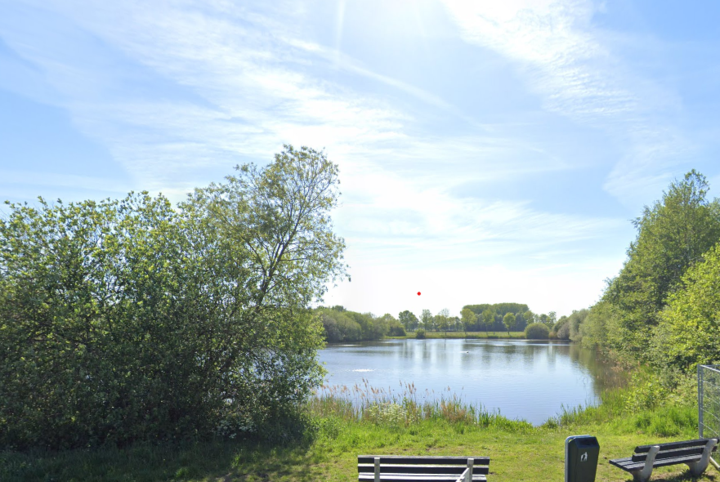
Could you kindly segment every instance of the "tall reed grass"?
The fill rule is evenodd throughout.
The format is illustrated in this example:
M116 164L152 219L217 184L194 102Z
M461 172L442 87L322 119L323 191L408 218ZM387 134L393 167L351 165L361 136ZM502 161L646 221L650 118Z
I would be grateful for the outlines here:
M400 382L398 389L373 387L364 379L353 387L323 385L309 401L307 407L310 413L320 418L332 418L349 422L370 423L384 426L407 427L423 421L444 421L450 424L477 427L489 427L507 430L528 430L534 427L526 420L511 420L501 415L499 411L489 411L480 404L472 404L465 401L448 387L440 393L432 391L420 392L413 383ZM658 394L647 394L648 390L657 390L657 384L640 384L605 391L601 396L601 404L572 407L563 407L557 416L550 418L541 426L548 429L607 425L618 433L650 433L662 436L691 436L697 429L697 408L696 395L689 389L662 391Z
M509 428L532 428L531 424L523 420L517 421L508 419L500 415L499 411L491 412L487 410L480 404L472 404L465 401L448 387L440 393L430 390L420 393L414 383L399 382L399 389L371 387L367 379L363 379L361 383L350 387L343 385L323 385L308 402L309 413L322 417L336 417L346 421L370 422L381 425L408 426L424 420L443 420L452 424L458 424L482 426L503 426Z

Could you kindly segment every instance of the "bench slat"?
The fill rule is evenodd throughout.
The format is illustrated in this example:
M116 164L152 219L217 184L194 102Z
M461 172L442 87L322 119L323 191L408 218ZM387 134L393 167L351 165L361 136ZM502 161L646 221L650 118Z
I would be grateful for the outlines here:
M458 477L454 475L448 475L446 476L438 475L404 474L380 474L380 481L405 482L456 482ZM358 481L374 481L374 474L360 474ZM473 475L472 481L477 482L486 482L486 475Z
M380 469L381 473L414 473L437 474L462 474L467 468L467 464L461 465L437 465L415 464L410 465L406 464L381 464ZM358 463L358 472L361 473L365 472L374 473L374 464L364 464ZM489 474L489 466L481 466L473 465L473 474Z
M698 461L702 458L699 454L695 456L688 456L655 460L652 467L659 467L680 464ZM644 468L646 462L633 462L630 457L625 459L620 459L610 460L611 464L628 472L636 470L640 470Z
M698 446L704 447L710 439L697 439L689 441L674 442L663 444L654 444L650 445L638 446L635 449L635 453L639 454L642 453L647 453L652 446L658 445L661 451L667 450L671 450L680 449Z
M674 458L686 456L700 456L704 450L704 446L700 447L696 447L683 449L671 450L667 450L658 452L655 458L657 460L668 458ZM633 462L644 462L647 457L647 452L642 454L634 454L632 457Z
M610 463L611 464L626 471L635 470L628 467L636 465L642 465L634 463L630 457L627 458L615 459L609 461Z
M389 482L456 482L468 470L468 459L473 461L472 482L487 482L486 476L489 472L489 457L445 456L419 456L389 455L384 456L364 455L358 455L358 481L375 481L375 459L378 459L379 480Z
M358 463L369 464L374 464L374 457L380 457L380 463L401 464L407 464L446 465L466 465L468 459L472 457L474 465L489 465L490 460L489 457L473 457L451 456L388 456L358 455Z

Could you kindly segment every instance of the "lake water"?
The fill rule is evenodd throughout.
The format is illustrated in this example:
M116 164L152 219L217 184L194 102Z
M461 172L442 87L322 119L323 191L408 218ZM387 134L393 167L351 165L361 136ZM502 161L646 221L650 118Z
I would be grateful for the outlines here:
M560 413L563 408L599 404L602 389L617 382L610 371L591 351L567 342L522 340L442 339L423 340L407 339L347 344L333 344L320 351L319 356L329 373L325 384L351 387L367 383L371 386L399 393L404 392L401 383L413 383L417 389L418 401L456 394L464 401L475 405L480 404L488 411L498 411L508 418L525 420L537 425Z

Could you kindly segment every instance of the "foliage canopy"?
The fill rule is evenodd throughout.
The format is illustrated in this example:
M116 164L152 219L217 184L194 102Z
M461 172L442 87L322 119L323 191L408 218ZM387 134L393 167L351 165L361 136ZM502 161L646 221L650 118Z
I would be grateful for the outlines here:
M526 327L525 332L525 337L528 339L548 339L550 331L546 324L542 323L532 323Z
M125 199L50 205L41 199L38 206L9 204L10 214L0 222L0 445L18 448L41 446L58 448L223 435L256 430L268 421L292 415L298 405L322 379L323 371L316 361L316 351L323 344L321 323L306 306L323 295L326 283L345 274L341 261L344 242L333 234L329 211L337 204L337 168L320 152L288 146L265 168L243 165L226 182L195 191L176 211L163 195L131 194Z
M654 327L658 325L660 313L667 302L667 297L682 287L681 279L686 270L701 260L703 255L720 239L720 204L715 200L709 202L706 198L708 187L705 177L693 170L685 175L682 181L672 183L668 191L651 207L646 207L642 216L633 221L638 233L636 240L629 245L628 258L619 275L609 283L603 299L613 306L616 318L614 325L615 333L608 340L613 348L641 359L645 358Z
M688 270L683 279L684 288L671 295L667 308L662 312L660 324L654 335L653 346L657 361L662 365L684 369L695 369L698 364L716 364L720 362L720 243L706 253L704 262L697 264Z

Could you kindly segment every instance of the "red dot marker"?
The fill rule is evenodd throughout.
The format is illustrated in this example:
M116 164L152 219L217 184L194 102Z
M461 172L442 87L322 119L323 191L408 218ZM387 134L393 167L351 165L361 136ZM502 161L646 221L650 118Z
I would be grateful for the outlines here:
M421 292L417 292L417 295L420 296L421 294Z

